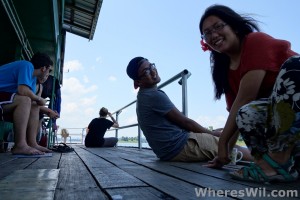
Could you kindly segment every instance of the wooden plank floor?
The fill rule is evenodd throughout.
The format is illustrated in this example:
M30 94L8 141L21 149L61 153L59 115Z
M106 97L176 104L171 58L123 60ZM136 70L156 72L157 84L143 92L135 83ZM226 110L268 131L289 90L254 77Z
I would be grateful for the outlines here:
M163 162L159 161L151 150L124 147L110 148L86 148L83 146L73 146L76 151L68 153L53 153L53 157L33 158L15 158L9 153L0 153L0 200L2 195L6 193L5 200L10 198L6 195L10 193L20 193L20 199L45 199L45 195L38 195L30 196L27 189L22 191L11 188L9 181L18 174L31 172L35 169L37 173L46 169L48 173L55 173L50 170L58 170L58 175L55 190L51 197L51 190L43 190L40 192L49 193L49 199L65 200L72 199L86 200L103 199L127 199L131 200L178 199L201 199L211 199L218 198L233 199L300 199L300 180L292 183L260 184L237 181L230 178L228 172L241 167L239 166L227 166L222 170L217 170L208 168L201 166L205 163L195 163ZM257 193L256 195L246 195L250 188L255 189ZM23 177L22 183L29 179L28 175ZM51 178L51 187L53 187L54 182ZM16 199L16 194L10 199ZM198 196L201 189L203 193L199 196ZM223 198L225 192L228 194Z

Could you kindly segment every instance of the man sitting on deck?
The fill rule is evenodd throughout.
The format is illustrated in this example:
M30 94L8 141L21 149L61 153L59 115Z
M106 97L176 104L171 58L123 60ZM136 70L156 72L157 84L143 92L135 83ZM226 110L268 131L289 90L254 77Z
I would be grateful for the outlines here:
M127 73L130 78L134 80L134 88L140 88L137 97L137 105L136 109L139 126L140 126L150 146L154 152L161 160L170 161L176 161L187 162L211 160L218 154L218 136L222 133L215 131L211 131L203 127L193 120L185 116L178 110L165 93L157 88L157 84L161 81L154 63L150 63L146 58L140 57L134 57L129 63L127 67ZM238 147L240 151L243 151L244 157L246 159L251 159L249 152L246 148Z
M13 122L15 135L14 142L15 144L12 150L12 154L44 154L44 152L49 152L50 150L37 144L36 138L38 127L40 106L45 106L46 100L35 94L37 81L45 79L50 73L53 63L48 55L40 53L35 53L30 62L22 60L13 62L0 66L0 120L5 121Z

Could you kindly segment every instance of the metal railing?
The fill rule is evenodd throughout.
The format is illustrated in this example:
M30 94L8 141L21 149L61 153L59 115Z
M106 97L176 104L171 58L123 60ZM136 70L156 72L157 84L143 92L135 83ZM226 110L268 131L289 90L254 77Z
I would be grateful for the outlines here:
M186 116L188 116L187 94L187 80L191 75L191 73L186 69L184 70L168 80L158 86L158 89L160 89L179 79L178 84L180 84L182 87L182 113ZM136 124L132 124L109 130L110 131L115 131L115 135L118 139L118 130L138 126L138 148L142 149L141 134L141 130L137 122ZM116 121L120 120L119 119L119 116L123 110L136 103L137 100L134 100L134 101L121 108L111 114L116 114Z

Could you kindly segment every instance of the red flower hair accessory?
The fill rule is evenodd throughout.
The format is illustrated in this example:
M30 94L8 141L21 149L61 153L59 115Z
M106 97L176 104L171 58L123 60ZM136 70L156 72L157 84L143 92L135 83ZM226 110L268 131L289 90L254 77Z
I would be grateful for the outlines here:
M201 47L204 52L208 50L211 51L212 49L208 46L207 42L206 44L202 38L200 42L201 46Z

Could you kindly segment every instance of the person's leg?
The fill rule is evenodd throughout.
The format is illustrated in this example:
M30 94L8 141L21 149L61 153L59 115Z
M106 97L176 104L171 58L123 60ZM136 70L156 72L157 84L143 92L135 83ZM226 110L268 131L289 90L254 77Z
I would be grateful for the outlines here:
M42 120L44 119L39 119L39 122L37 130L37 135L36 140L38 144L40 140L42 135Z
M15 133L14 144L15 142L13 149L11 150L13 154L41 154L42 152L36 149L31 147L27 144L26 137L26 131L28 123L30 112L31 104L31 100L30 98L25 96L15 95L13 102L14 103L3 105L2 104L3 112L6 113L13 113L14 133Z
M290 169L293 165L291 158L291 153L296 142L299 141L300 131L300 78L300 57L295 58L295 57L285 62L280 71L275 83L272 94L269 100L269 105L263 106L254 101L242 107L237 116L237 124L245 142L253 155L255 156L255 163L260 167L255 169L257 172L261 169L264 174L269 177L277 175L278 173L282 174L277 168L281 168L288 173L296 174L290 171ZM295 177L289 177L285 176L285 180L294 180Z
M268 147L266 139L266 129L268 118L268 109L270 105L269 99L259 99L261 100L254 101L242 107L239 111L237 115L236 122L240 133L244 141L251 153L255 157L259 157L268 151Z
M283 164L287 162L291 159L291 153L296 143L299 142L300 134L300 78L300 56L296 56L289 59L284 63L280 71L275 84L271 97L271 117L272 115L269 131L275 133L274 137L270 137L268 140L269 156L275 161L280 164Z
M193 132L189 133L189 138L186 143L184 147L181 151L180 153L170 160L170 161L183 162L195 162L212 160L217 154L218 150L218 142L219 138L206 133L191 133Z
M88 137L88 135L85 139L85 146L88 147L103 147L102 141L98 140L94 139L96 138Z
M103 143L102 147L114 147L118 141L118 138L114 137L110 137L108 138L104 138L104 145Z
M300 141L298 141L295 145L294 150L293 148L292 154L294 157L295 162L295 166L294 166L297 171L298 169L299 175L300 173Z
M268 123L268 114L270 118L270 111L271 105L267 99L262 99L260 100L254 101L242 107L239 111L237 117L237 124L243 138L249 150L251 150L251 153L254 157L254 161L264 172L268 176L272 176L277 174L276 170L275 170L262 158L263 154L267 154L276 161L281 164L285 163L289 158L284 157L284 154L289 152L278 152L278 156L275 152L275 157L280 156L284 161L280 161L273 158L274 154L269 151L269 138L274 137L274 132L270 131L267 131Z
M277 78L271 97L271 105L272 103L271 114L272 118L271 125L268 131L275 131L275 137L268 139L269 155L272 159L280 164L286 163L291 157L291 153L293 149L296 142L299 141L300 133L300 78L300 57L298 56L289 59L284 63Z
M39 145L38 144L36 140L38 126L39 124L39 113L40 109L38 105L34 102L31 105L31 107L29 119L27 129L27 141L29 146L33 147L38 150L44 152L52 152L49 149Z

